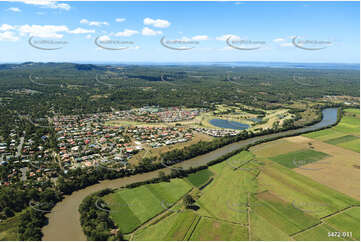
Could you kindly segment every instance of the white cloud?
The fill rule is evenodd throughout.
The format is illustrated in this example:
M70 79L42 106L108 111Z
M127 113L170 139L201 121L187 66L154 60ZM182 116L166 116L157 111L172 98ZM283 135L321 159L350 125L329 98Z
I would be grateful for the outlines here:
M91 39L92 37L90 34L86 35L85 39L86 38L87 39Z
M15 29L13 26L6 24L2 24L0 27L0 31L6 31L10 30Z
M105 35L101 36L97 39L100 41L110 41L111 40L109 36Z
M17 41L19 38L16 36L15 35L13 32L8 31L0 33L0 41Z
M226 41L229 37L232 37L232 40L238 40L241 38L237 36L232 34L227 34L225 35L224 35L216 37L216 40L222 41Z
M22 11L18 8L14 7L11 7L7 9L10 11L16 12L20 12Z
M104 21L105 22L94 21L90 21L86 19L84 19L80 20L81 25L82 24L86 24L90 26L95 26L99 27L103 25L109 25L109 23Z
M281 43L280 46L283 47L290 47L294 45L291 43Z
M273 40L273 42L280 43L280 42L284 42L286 40L282 38L277 38Z
M118 22L123 22L127 19L123 18L116 18L115 21Z
M44 8L59 9L66 10L70 10L70 5L65 3L57 3L57 1L49 0L10 0L13 2L21 2L25 4L28 4L38 6Z
M126 29L122 32L120 32L113 34L116 36L129 37L133 35L138 34L139 32L135 30Z
M26 35L44 38L62 38L64 35L59 33L63 32L69 32L69 30L67 26L63 25L23 25L18 28L19 31L22 36Z
M142 31L142 35L147 36L156 36L154 35L162 34L162 31L156 31L151 29L147 27L144 27Z
M208 40L208 36L206 35L196 35L198 36L194 36L193 35L192 40Z
M171 24L170 22L166 20L158 19L145 18L144 21L144 25L152 25L153 27L162 28L166 28L170 26Z
M69 31L69 33L74 34L82 34L95 33L95 30L87 29L79 28L77 28L71 31Z

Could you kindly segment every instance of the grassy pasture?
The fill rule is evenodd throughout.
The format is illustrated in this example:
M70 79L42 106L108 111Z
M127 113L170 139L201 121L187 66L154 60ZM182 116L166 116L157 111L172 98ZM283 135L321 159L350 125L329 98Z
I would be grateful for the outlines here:
M108 204L111 211L110 215L115 223L123 233L129 233L145 222L164 210L162 203L166 206L168 206L174 203L178 200L191 189L190 185L180 179L172 179L171 182L145 185L131 189L125 189L109 194L104 197L104 201Z
M302 150L291 152L284 154L268 158L286 167L291 168L295 168L310 163L315 162L324 158L328 157L328 155L322 152L317 151L309 149L306 149Z
M173 214L153 225L151 225L135 233L133 240L143 241L176 240L184 240L187 234L191 227L199 218L196 214L190 211L188 211L181 213Z
M198 187L199 187L206 183L213 174L209 169L204 169L192 174L191 174L186 178L193 186Z
M346 240L341 238L335 237L330 237L328 236L328 232L335 232L335 229L326 224L322 224L320 225L315 227L311 229L296 235L293 238L298 241L335 241Z
M338 144L351 141L359 139L360 138L352 135L345 135L340 137L327 140L326 143L337 145Z
M360 240L360 209L359 207L356 207L349 209L344 212L331 217L326 220L326 223L332 227L336 229L336 231L343 232L352 232L353 238L359 240Z
M338 146L360 153L360 140L359 138L354 140L346 142L345 142L338 144Z
M214 181L203 190L200 199L196 202L200 207L198 213L202 215L245 224L247 221L247 208L246 208L248 192L253 192L257 191L257 185L252 172L253 171L234 169L254 156L249 152L242 152L223 162L211 167L215 174ZM249 166L241 166L250 168L251 164L246 164Z
M324 142L342 147L356 152L360 152L360 140L359 136L360 132L360 121L359 114L360 110L356 109L344 109L345 113L340 122L336 126L332 128L310 133L302 135L303 136L323 141Z
M251 216L251 236L250 236L252 240L276 241L281 241L290 240L290 239L289 235L276 226L273 222L268 220L262 216L252 211Z
M217 241L221 240L230 241L241 241L248 240L248 231L247 227L235 224L224 222L218 221L213 219L202 217L191 236L189 240L194 241Z
M320 209L313 209L305 208L306 212L315 217L318 218L328 215L354 204L359 204L359 201L334 190L326 186L316 182L285 167L274 162L271 166L267 166L263 168L262 172L258 177L258 182L266 185L269 190L278 197L288 203L305 204L315 207L319 205Z
M281 230L287 234L292 234L303 229L320 223L320 220L313 217L307 214L303 211L297 208L294 204L283 201L268 191L257 195L258 201L254 209L255 213L261 216L270 223Z

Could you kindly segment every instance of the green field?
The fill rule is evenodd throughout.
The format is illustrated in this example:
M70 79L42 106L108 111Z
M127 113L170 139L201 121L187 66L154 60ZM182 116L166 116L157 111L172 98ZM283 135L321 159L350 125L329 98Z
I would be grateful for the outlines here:
M341 240L337 238L328 237L328 233L337 231L352 232L355 239L359 238L359 207L348 208L352 205L359 206L359 201L345 195L293 171L294 166L286 166L286 161L299 160L314 162L329 156L324 153L312 150L300 150L269 158L257 157L250 152L244 151L222 162L184 178L185 182L180 186L184 188L184 183L199 187L207 181L211 175L214 180L202 190L194 189L191 193L196 202L197 210L186 209L179 213L172 213L168 216L158 219L154 224L147 224L134 232L132 237L126 237L135 240L249 240ZM163 199L169 199L170 195L167 194L169 187L158 188L156 183L151 189L148 185L133 189L125 190L131 194L122 194L128 201L132 201L135 197L143 199L145 204L154 204L152 196ZM134 217L127 218L127 213L119 214L118 221L122 218L126 220L133 219L134 224L131 228L125 227L128 231L133 231L138 226L158 214L161 209L154 206L148 208L147 217L139 213L147 213L145 210L136 210L128 206ZM174 197L179 197L190 189L190 185L185 190ZM330 217L326 217L331 214L336 214ZM351 238L342 238L346 241Z
M360 136L359 138L360 130L360 117L359 119L360 109L344 109L344 115L341 120L336 126L332 128L310 133L303 135L303 136L319 140L324 142L342 147L356 152L360 152Z
M4 221L0 223L0 240L3 241L12 241L17 240L18 233L17 235L18 224L20 223L20 215L18 215Z
M291 168L295 168L311 163L318 161L329 156L329 155L325 154L325 153L309 149L303 149L305 150L301 150L287 153L272 157L268 158L286 167Z
M311 226L320 223L320 220L306 213L299 209L295 206L280 199L269 192L265 192L259 196L258 203L255 205L254 212L259 215L287 234L292 234L303 229Z
M249 152L242 152L221 163L211 167L211 169L215 174L214 181L203 190L200 199L196 202L200 207L199 212L201 215L208 216L225 220L244 224L247 223L247 215L246 208L248 193L257 191L257 185L254 179L255 175L253 170L240 170L233 168L249 160L249 158L254 156ZM251 168L252 164L247 164L247 168Z
M343 232L352 232L352 237L358 240L360 240L360 209L359 207L355 207L344 211L344 212L331 217L326 220L326 223L330 226L336 229L336 231Z
M273 163L273 164L264 168L258 178L262 184L267 184L267 189L286 202L290 204L294 203L297 208L305 211L314 217L320 218L348 207L351 205L359 205L359 201L325 186L297 173L292 170L277 163Z
M180 179L172 179L171 182L166 182L155 184L151 184L145 185L131 189L123 189L105 196L104 201L108 204L111 211L111 217L122 233L130 233L139 226L164 210L164 206L168 207L173 204L191 189L190 185Z
M216 241L220 240L231 241L241 241L248 240L248 231L247 227L231 223L219 221L213 219L202 217L192 234L189 240L194 241Z
M335 229L326 224L322 224L304 232L302 232L294 236L293 238L298 241L333 241L348 240L346 239L335 237L329 237L328 234L330 232L335 232Z
M151 225L145 229L136 232L134 236L134 240L146 241L169 240L185 240L186 236L192 225L196 224L200 217L194 213L190 211L185 212L172 214L166 218L153 225Z
M209 169L204 169L194 173L187 176L189 177L186 178L193 186L198 187L199 187L206 183L213 174Z

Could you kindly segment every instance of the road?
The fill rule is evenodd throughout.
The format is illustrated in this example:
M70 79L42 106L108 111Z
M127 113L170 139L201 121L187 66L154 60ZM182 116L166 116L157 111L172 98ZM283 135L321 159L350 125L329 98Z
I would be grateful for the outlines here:
M20 138L20 142L17 148L17 152L16 155L17 158L20 157L24 141L24 139L26 134L24 130L23 136Z

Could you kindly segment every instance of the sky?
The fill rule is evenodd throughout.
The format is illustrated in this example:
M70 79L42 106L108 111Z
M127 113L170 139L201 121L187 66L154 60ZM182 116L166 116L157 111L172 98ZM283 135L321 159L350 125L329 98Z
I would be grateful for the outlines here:
M30 61L43 62L122 63L145 62L163 63L170 62L190 63L196 62L280 62L319 63L360 63L360 2L226 2L104 2L32 0L14 0L12 1L0 1L0 62L5 63Z

